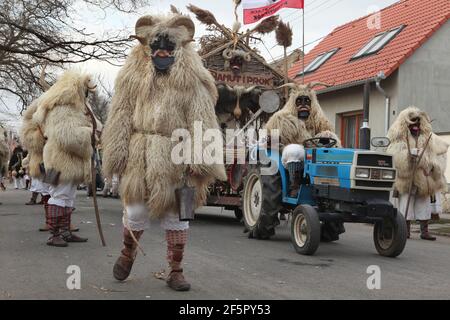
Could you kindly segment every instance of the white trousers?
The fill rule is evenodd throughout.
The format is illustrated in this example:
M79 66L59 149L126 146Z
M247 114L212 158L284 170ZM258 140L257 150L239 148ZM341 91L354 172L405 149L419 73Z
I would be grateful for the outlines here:
M431 220L432 207L429 195L425 197L411 196L408 212L407 221L420 220ZM405 216L406 209L408 198L408 194L406 193L404 194L400 194L397 200L397 207L400 212Z
M41 180L37 178L33 178L31 184L30 191L33 192L39 193L45 196L48 195L49 195L49 191L50 185L41 181Z
M292 144L285 146L282 152L282 163L285 168L289 162L303 162L305 159L305 151L303 146L301 145L295 144Z
M15 189L20 189L24 188L24 181L23 177L13 177L13 178Z
M76 185L69 183L64 184L60 184L56 186L50 185L49 188L49 193L51 197L48 201L48 204L54 205L62 207L67 207L74 208L74 203L76 196L76 189L77 191Z
M123 224L127 229L128 227L133 231L140 231L148 229L150 226L149 210L147 206L143 203L135 203L137 204L128 205L125 207L123 219ZM165 230L173 230L178 231L185 230L189 229L189 221L179 221L179 217L178 214L170 212L164 217L160 219L161 227Z

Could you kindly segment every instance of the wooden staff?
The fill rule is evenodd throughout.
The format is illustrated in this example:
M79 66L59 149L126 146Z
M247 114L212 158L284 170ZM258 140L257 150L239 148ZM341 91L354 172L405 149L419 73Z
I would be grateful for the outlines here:
M407 202L405 213L405 220L407 220L408 213L411 199L412 197L412 191L414 183L414 178L419 164L422 159L428 145L431 139L432 135L432 132L426 141L425 145L418 159L414 157L414 161L412 173L409 188L409 190ZM410 147L408 137L408 131L406 136L407 140L408 149L410 154Z
M93 127L91 138L91 142L93 150L93 155L91 159L91 182L92 194L96 219L97 226L100 237L101 238L102 246L106 247L106 244L103 233L101 223L99 210L97 201L96 186L96 176L95 161L96 139L95 135L97 128L97 124L96 119L93 113L86 103L86 108L89 115L91 119Z

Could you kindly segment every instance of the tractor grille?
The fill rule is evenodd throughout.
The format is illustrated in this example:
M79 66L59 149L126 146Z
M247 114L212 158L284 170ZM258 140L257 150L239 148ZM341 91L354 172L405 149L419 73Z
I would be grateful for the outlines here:
M357 163L358 166L373 167L392 168L393 166L392 156L387 155L371 154L358 154Z
M357 187L361 187L380 188L392 188L394 183L394 182L384 181L380 181L360 180L356 180L355 182L355 186Z

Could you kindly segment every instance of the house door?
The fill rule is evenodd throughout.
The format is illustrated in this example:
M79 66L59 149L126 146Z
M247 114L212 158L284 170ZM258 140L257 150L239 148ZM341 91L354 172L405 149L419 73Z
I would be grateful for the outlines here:
M354 113L343 114L341 117L341 140L344 148L359 148L359 129L361 128L363 120L363 112L358 112Z

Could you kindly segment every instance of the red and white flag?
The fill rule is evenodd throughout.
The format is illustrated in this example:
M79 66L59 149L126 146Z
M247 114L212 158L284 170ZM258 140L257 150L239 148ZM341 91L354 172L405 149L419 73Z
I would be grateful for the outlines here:
M270 16L274 14L283 8L291 8L304 9L304 0L243 0L242 3L244 11L244 24L249 24L254 23L266 17Z

